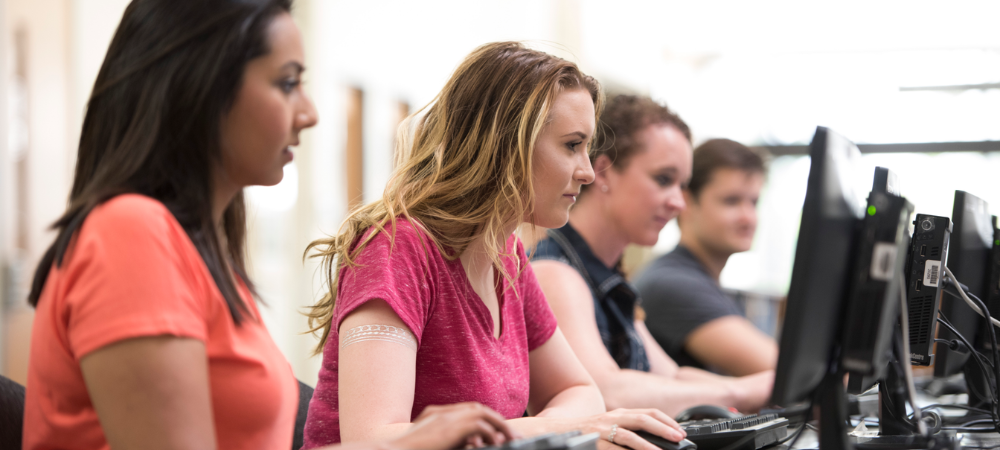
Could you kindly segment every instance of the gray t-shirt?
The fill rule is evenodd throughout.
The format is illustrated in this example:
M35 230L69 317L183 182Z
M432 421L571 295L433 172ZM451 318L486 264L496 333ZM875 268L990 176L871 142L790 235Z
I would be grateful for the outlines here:
M679 245L675 250L657 259L636 279L634 284L642 299L646 315L645 324L661 347L680 365L711 369L687 353L684 347L688 335L703 324L719 318L732 315L746 316L734 300L722 291L720 287L688 249Z

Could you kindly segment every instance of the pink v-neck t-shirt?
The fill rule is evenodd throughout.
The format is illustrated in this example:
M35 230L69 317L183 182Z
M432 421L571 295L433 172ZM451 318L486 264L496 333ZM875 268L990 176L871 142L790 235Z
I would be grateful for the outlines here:
M507 252L513 255L503 258L507 273L518 275L511 286L506 281L500 298L501 336L495 339L493 320L488 308L474 291L459 260L447 260L438 250L427 233L404 218L398 218L393 243L386 233L380 233L364 248L356 259L359 266L341 271L333 326L323 352L323 363L310 405L305 431L304 449L340 442L338 402L338 375L339 327L344 318L359 306L372 299L383 299L410 329L418 342L416 361L414 401L410 419L417 417L427 406L476 401L492 408L507 418L521 417L526 410L529 393L529 353L549 340L556 330L556 320L543 295L520 242L512 236L507 242Z

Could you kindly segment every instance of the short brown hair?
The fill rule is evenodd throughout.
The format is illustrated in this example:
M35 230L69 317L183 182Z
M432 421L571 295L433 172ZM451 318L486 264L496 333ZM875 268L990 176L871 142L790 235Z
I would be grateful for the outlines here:
M764 157L761 153L750 148L738 142L728 139L711 139L698 146L693 153L693 160L692 175L688 186L688 190L694 198L698 198L701 191L710 181L713 174L716 170L726 168L742 170L748 173L766 173L766 167Z
M600 155L607 155L615 167L623 168L641 146L634 137L636 133L647 126L655 124L665 124L673 126L685 136L690 144L692 138L690 128L680 117L666 106L659 103L646 96L618 95L607 102L600 118L601 133L597 134L591 160L595 161Z

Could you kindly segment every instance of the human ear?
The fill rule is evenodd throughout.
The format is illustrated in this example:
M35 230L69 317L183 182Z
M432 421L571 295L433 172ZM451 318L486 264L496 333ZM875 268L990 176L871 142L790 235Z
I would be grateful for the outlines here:
M613 167L611 159L606 155L599 155L593 163L593 168L595 175L595 179L594 183L599 189L604 190L601 186L607 186L609 181L609 173Z

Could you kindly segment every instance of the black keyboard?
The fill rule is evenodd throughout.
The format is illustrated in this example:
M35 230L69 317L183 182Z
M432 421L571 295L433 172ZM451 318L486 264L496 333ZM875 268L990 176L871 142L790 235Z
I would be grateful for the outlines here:
M775 414L758 415L754 414L730 419L711 419L687 421L680 424L687 433L687 439L696 444L699 450L713 450L725 448L738 442L743 442L732 450L756 450L776 443L788 435L788 420Z
M579 431L573 431L564 433L550 433L528 438L519 439L508 442L500 446L488 447L479 450L597 450L597 441L599 437L598 433L593 433L584 435Z

